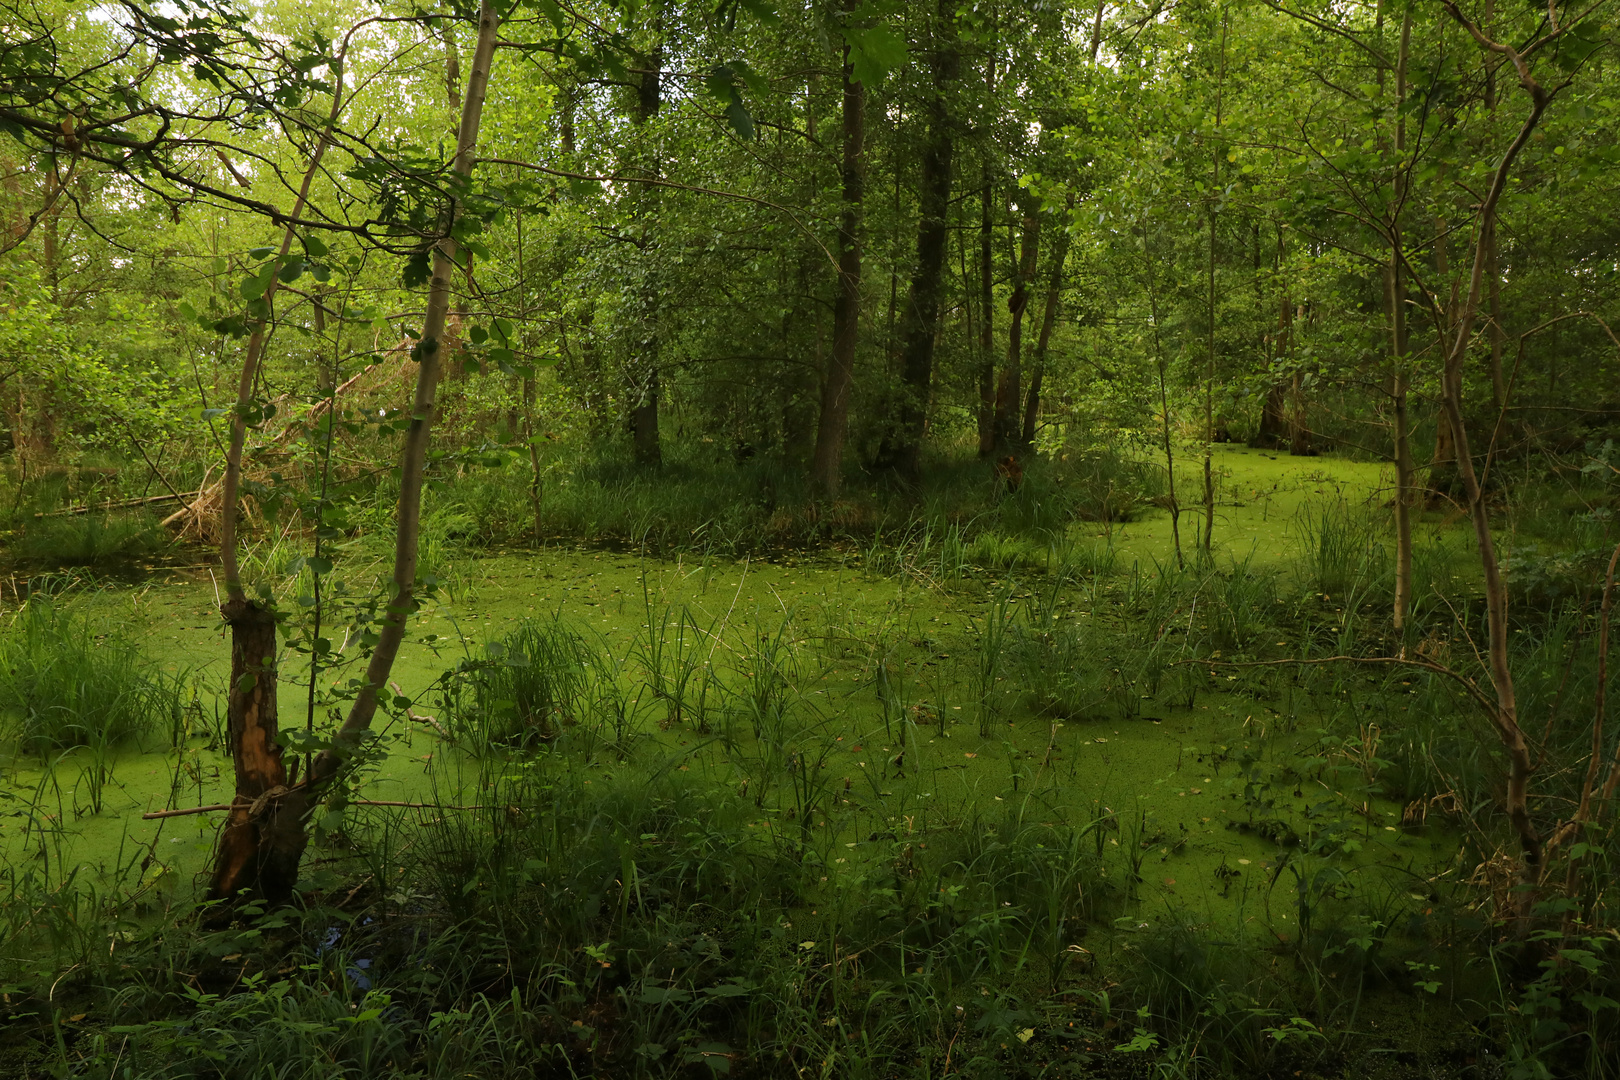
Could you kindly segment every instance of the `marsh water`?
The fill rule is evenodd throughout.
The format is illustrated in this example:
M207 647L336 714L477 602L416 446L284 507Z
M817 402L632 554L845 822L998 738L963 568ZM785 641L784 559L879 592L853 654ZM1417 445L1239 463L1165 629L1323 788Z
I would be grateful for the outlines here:
M470 556L458 564L457 583L418 619L419 634L400 659L395 681L419 705L389 720L388 753L353 794L382 802L476 802L475 758L431 720L440 675L529 619L556 619L579 627L614 661L632 705L629 763L617 761L617 741L569 767L602 771L583 783L614 784L672 764L722 784L744 783L758 737L731 705L752 676L758 636L780 637L799 724L814 737L820 769L837 794L822 841L830 874L860 865L864 835L900 824L917 833L986 813L995 803L1019 799L1038 817L1108 820L1107 847L1140 849L1118 871L1135 875L1142 919L1178 908L1286 940L1298 916L1291 903L1274 903L1280 835L1288 852L1322 818L1352 815L1364 865L1399 868L1387 887L1442 871L1457 852L1457 839L1443 831L1401 829L1401 807L1367 791L1377 744L1348 749L1326 730L1343 701L1324 702L1247 669L1198 669L1199 687L1119 703L1119 693L1100 693L1093 709L1051 717L1019 700L1012 662L982 683L983 638L996 624L1039 635L1088 619L1106 644L1131 579L1158 577L1175 559L1167 512L1125 525L1077 524L1060 543L1029 550L1029 565L987 569L962 562L959 575L937 578L918 565L881 578L864 569L860 550L762 558L690 557L667 559L567 548ZM216 733L228 653L210 574L193 572L126 588L104 589L75 601L110 623L118 622L195 691L194 733L180 744L117 754L102 810L87 814L80 776L90 767L88 751L6 762L5 789L34 811L0 817L0 848L13 863L34 858L107 870L139 850L151 850L169 889L188 890L210 856L218 814L143 821L141 813L230 801L229 759ZM1375 502L1387 481L1376 466L1231 448L1217 454L1222 480L1216 556L1264 573L1291 574L1302 551L1300 510L1314 502ZM650 691L646 643L655 625L673 655L699 667L685 696L708 695L675 723L668 697ZM288 656L281 699L284 722L303 708L298 661ZM1055 581L1048 572L1082 546L1091 575ZM1256 781L1304 762L1315 764L1298 782ZM780 828L788 807L761 805L760 829ZM1194 626L1204 618L1195 608L1174 615ZM1368 714L1366 729L1395 719ZM1293 642L1265 643L1286 655Z

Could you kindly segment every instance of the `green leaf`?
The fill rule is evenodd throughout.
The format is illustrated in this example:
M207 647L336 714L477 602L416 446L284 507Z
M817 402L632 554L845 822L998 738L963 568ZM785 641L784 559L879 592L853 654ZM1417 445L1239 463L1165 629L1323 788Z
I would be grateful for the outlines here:
M303 240L305 250L310 257L317 259L321 258L329 253L328 247L318 236L310 235Z
M256 261L262 260L274 253L275 249L271 247L258 247L248 251L248 257Z
M751 117L743 103L738 83L739 77L746 69L746 65L740 61L716 65L704 80L705 88L724 105L724 114L732 127L743 140L753 141L755 132Z
M725 114L734 131L745 141L752 141L755 137L755 131L751 117L746 108L740 101L734 101L725 108Z
M402 282L407 289L417 288L427 283L432 274L432 257L429 251L424 250L410 254L402 270Z
M260 299L266 290L267 283L255 276L251 276L244 279L239 286L239 293L244 300L250 302Z
M277 272L277 276L283 284L290 284L298 279L304 271L305 265L302 259L290 256Z
M850 59L853 79L869 87L876 87L892 72L905 64L908 49L904 37L886 24L866 28L845 28L844 35L850 47Z

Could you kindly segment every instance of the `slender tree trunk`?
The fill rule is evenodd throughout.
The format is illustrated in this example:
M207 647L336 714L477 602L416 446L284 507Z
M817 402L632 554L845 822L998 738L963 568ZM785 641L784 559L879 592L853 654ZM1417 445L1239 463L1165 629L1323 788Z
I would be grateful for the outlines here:
M659 410L661 393L659 307L662 300L652 272L657 265L652 250L652 232L649 205L657 195L649 188L635 195L641 203L640 252L646 266L639 293L641 339L637 342L639 353L634 362L635 376L631 391L634 402L631 415L634 460L641 465L656 466L661 464ZM648 58L648 69L641 74L635 116L636 126L643 127L660 111L662 100L662 70L663 48L660 42ZM646 172L655 177L659 167L655 154Z
M1501 277L1498 254L1497 225L1494 216L1484 224L1482 234L1486 248L1489 316L1490 368L1494 406L1499 415L1507 406L1507 392L1503 363L1504 332L1501 307ZM1488 128L1493 135L1496 129L1498 101L1495 75L1499 57L1487 51L1484 55L1484 97L1488 115ZM1485 0L1482 18L1482 28L1488 35L1495 13L1495 0Z
M1039 207L1031 203L1023 216L1018 265L1014 269L1013 289L1009 301L1008 348L1006 362L997 387L995 402L995 429L998 453L1021 453L1023 447L1021 418L1022 392L1022 336L1023 318L1029 302L1029 286L1035 276L1040 228Z
M980 244L979 252L980 286L980 309L978 382L979 394L978 429L979 455L986 458L993 455L996 443L995 422L995 373L993 331L993 182L988 164L985 169L985 181L981 196Z
M445 84L447 104L452 115L459 115L462 109L461 89L462 83L459 47L456 40L454 22L447 18L440 21L440 29L445 59Z
M1463 423L1462 375L1480 302L1487 257L1483 241L1517 156L1531 138L1553 96L1533 79L1522 60L1519 67L1520 81L1531 101L1531 110L1497 166L1479 212L1480 227L1466 299L1458 313L1454 334L1449 343L1442 377L1442 404L1456 443L1457 470L1475 532L1487 605L1489 667L1496 705L1491 717L1509 762L1505 808L1520 845L1522 856L1521 883L1528 886L1515 896L1521 927L1532 907L1542 867L1542 841L1531 816L1528 802L1529 780L1536 767L1519 721L1508 644L1508 598L1505 579L1497 556L1489 512L1469 450L1468 434ZM1448 2L1447 8L1459 22L1464 18Z
M1456 500L1461 494L1461 482L1458 472L1456 435L1447 414L1443 409L1436 422L1436 440L1428 471L1429 502L1434 505ZM1437 215L1435 222L1434 258L1436 283L1447 290L1447 296L1439 303L1439 324L1435 330L1443 350L1455 324L1458 306L1458 283L1452 275L1449 259L1449 247L1446 219Z
M812 462L812 485L828 501L839 497L842 456L847 429L849 404L861 312L862 218L865 178L865 87L854 79L847 43L844 49L842 130L843 136L842 181L842 211L839 230L838 290L834 306L832 351L822 389L820 413Z
M577 101L573 89L568 87L559 87L562 98L559 108L559 142L563 154L572 156L576 150L577 126L576 122L577 112Z
M1045 364L1050 340L1061 301L1064 269L1069 242L1066 217L1065 226L1059 233L1052 259L1050 279L1034 355L1029 386L1024 407L1022 430L1022 447L1028 453L1035 445Z
M537 402L537 379L532 369L522 377L521 387L524 437L527 444L531 468L530 496L533 525L533 541L537 548L541 544L543 531L543 471L536 425L535 409ZM523 217L520 212L515 219L517 245L517 279L519 283L525 283Z
M1176 492L1171 418L1168 405L1167 374L1167 360L1161 338L1159 309L1152 254L1149 248L1145 223L1141 230L1146 268L1150 317L1152 324L1154 352L1161 411L1160 431L1163 451L1166 459L1168 508L1171 516L1172 534L1178 569L1186 569L1179 533L1180 508Z
M1390 394L1393 414L1393 454L1396 476L1394 511L1396 542L1395 584L1392 619L1396 632L1405 631L1411 603L1413 565L1411 518L1413 467L1410 442L1408 350L1406 315L1406 291L1400 218L1400 208L1405 198L1407 181L1405 119L1401 107L1405 100L1412 17L1410 6L1404 13L1396 66L1396 119L1395 144L1396 162L1394 214L1390 223L1390 253L1386 273L1386 298L1391 356Z
M1276 329L1269 335L1267 366L1269 382L1263 402L1259 426L1254 437L1249 441L1252 447L1275 450L1283 446L1287 440L1287 422L1285 414L1285 384L1278 366L1287 349L1287 319L1288 307L1282 269L1285 247L1283 230L1279 225L1276 236L1277 242L1274 256L1273 277L1279 295Z
M331 746L315 758L307 785L309 798L316 798L358 748L369 729L405 634L409 617L417 609L416 584L422 489L442 360L441 349L450 302L450 288L458 248L449 234L460 208L454 203L445 222L445 235L435 248L422 336L417 346L418 368L411 423L405 435L402 450L394 564L389 597L376 645L367 666L365 680ZM462 178L470 177L474 166L480 124L495 48L499 19L493 0L483 0L479 14L479 31L465 93L454 170Z
M952 10L945 0L940 0L931 35L933 43L928 59L932 88L928 105L929 127L923 152L919 196L920 218L917 237L917 258L901 327L902 348L901 393L897 422L878 458L912 485L920 481L920 458L932 385L933 357L941 298L948 233L947 223L954 143L953 125L945 95L948 84L956 79L959 60Z
M1200 545L1207 554L1212 548L1212 538L1215 515L1215 494L1212 460L1212 446L1215 435L1215 420L1213 404L1216 375L1216 224L1223 148L1216 143L1212 157L1212 185L1208 210L1208 250L1207 283L1208 292L1207 361L1204 391L1204 422L1203 487L1205 516ZM1223 120L1225 56L1229 9L1222 7L1215 110L1215 127L1218 132Z

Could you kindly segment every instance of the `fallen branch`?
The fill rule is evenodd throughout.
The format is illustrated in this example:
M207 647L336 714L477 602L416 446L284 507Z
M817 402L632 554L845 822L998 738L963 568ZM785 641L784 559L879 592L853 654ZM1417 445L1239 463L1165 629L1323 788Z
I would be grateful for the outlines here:
M203 494L200 490L195 492L171 493L152 496L120 500L97 504L89 504L52 511L35 513L35 519L79 515L95 512L134 508L142 506L193 499Z
M377 806L422 809L471 811L489 809L482 805L461 806L386 800L355 799L348 802L353 805ZM141 819L146 820L169 818L212 812L228 811L239 805L249 805L245 803L222 803L195 807L144 812Z

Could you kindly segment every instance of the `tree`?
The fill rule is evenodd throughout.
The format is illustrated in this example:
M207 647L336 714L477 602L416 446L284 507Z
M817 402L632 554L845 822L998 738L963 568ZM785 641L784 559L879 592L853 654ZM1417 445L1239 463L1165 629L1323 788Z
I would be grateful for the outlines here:
M915 263L901 325L901 387L894 425L889 431L878 460L913 485L920 479L920 458L932 385L934 349L941 306L947 235L947 220L955 143L954 122L949 110L947 94L958 73L959 60L953 11L948 0L940 0L929 26L927 132L922 157Z

